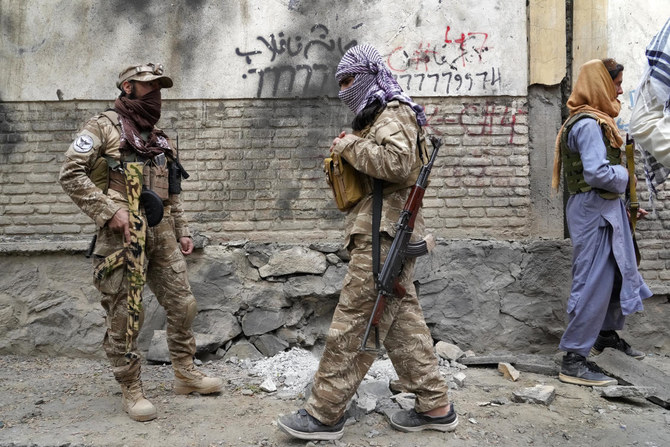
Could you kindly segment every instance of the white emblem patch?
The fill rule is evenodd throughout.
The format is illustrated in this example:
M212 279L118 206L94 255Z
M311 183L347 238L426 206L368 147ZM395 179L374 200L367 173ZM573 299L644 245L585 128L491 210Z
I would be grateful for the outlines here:
M93 146L93 141L91 137L87 135L81 135L75 140L74 145L74 149L76 152L83 153L89 152Z

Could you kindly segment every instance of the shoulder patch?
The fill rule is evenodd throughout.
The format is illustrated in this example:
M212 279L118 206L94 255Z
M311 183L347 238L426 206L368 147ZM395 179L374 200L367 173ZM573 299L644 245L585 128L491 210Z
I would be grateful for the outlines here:
M86 153L90 151L93 147L93 140L90 136L86 135L80 135L75 141L73 147L76 152L82 153Z

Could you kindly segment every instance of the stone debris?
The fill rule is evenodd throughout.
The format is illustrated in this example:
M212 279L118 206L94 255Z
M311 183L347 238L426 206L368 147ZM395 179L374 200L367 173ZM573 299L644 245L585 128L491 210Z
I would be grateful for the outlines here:
M376 410L377 406L377 400L372 396L366 396L360 397L355 397L351 402L347 409L347 413L348 417L353 419L356 421L361 421L367 415Z
M604 397L617 398L621 397L630 398L646 398L655 393L655 389L651 387L632 386L628 386L612 385L614 386L598 387L593 388Z
M243 339L232 345L225 354L223 358L224 362L225 361L231 360L233 357L239 360L246 360L244 359L254 360L263 358L263 356L256 348L253 344L248 341Z
M535 403L549 406L555 397L555 389L553 386L545 385L537 385L535 386L521 389L513 392L512 401L520 403Z
M372 395L380 397L390 397L394 394L389 387L389 380L382 380L371 379L365 380L359 385L357 392L360 395Z
M450 367L461 370L467 369L467 366L454 360L451 360L449 364Z
M318 359L308 351L298 348L294 348L288 351L283 351L272 357L259 359L254 362L250 369L251 373L259 377L268 377L280 382L282 388L287 394L296 397L303 391L306 385L311 381L318 366Z
M520 376L520 372L516 369L510 364L506 362L502 362L498 364L498 371L501 372L506 379L514 381L517 381Z
M505 405L510 404L510 400L505 397L500 397L491 400L491 404L500 406L501 405Z
M515 361L511 363L518 371L545 375L550 376L557 376L559 373L560 367L551 356L531 354L519 354L515 356Z
M670 409L670 376L666 374L662 371L643 361L637 360L628 356L624 353L620 351L612 349L605 349L600 355L592 357L591 360L601 368L609 375L619 380L619 383L629 384L643 389L646 388L650 390L646 398L650 401L666 409Z
M267 378L261 383L262 384L258 387L263 391L270 393L277 391L277 387L273 380L271 378Z
M512 364L515 363L516 357L511 354L506 353L504 354L495 354L467 357L460 359L460 363L469 366L492 366L496 365L500 363L508 363Z
M546 375L551 376L556 376L559 371L559 367L553 359L549 356L530 354L518 354L502 353L500 354L494 354L478 356L465 356L459 360L460 363L470 366L493 366L502 363L507 363L513 366L519 371Z
M452 375L452 379L458 386L459 387L463 387L465 382L466 376L464 373L460 371Z
M412 393L399 393L399 394L392 396L391 399L396 402L397 402L401 409L405 410L409 410L414 408L415 395Z
M326 255L326 258L329 263L335 265L342 263L342 260L336 255L332 253L330 253Z
M289 345L287 342L276 336L271 334L261 334L253 343L260 353L267 357L271 357L283 351L289 347Z
M343 244L334 243L314 242L309 245L309 249L319 251L328 254L336 253L342 248L341 245Z
M438 356L442 358L447 360L454 361L459 359L466 354L456 345L447 342L439 341L435 346L435 351Z

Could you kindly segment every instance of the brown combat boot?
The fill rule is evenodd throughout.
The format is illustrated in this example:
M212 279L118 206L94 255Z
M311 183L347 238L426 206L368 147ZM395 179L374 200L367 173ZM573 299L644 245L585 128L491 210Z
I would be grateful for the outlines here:
M209 394L221 392L223 385L223 379L209 377L197 370L193 362L185 365L173 365L175 375L174 390L175 394L188 394L192 392L196 392L200 394Z
M123 408L125 412L127 412L130 418L142 422L151 420L157 417L156 409L152 403L146 399L144 394L141 380L137 380L127 384L121 383Z

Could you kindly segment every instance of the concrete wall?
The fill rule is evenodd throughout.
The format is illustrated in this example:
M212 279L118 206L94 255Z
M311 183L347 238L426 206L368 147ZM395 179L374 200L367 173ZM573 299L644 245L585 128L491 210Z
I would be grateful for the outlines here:
M114 82L119 71L131 63L162 62L177 82L169 98L192 99L310 97L336 94L333 72L343 52L355 43L369 43L377 47L409 94L417 96L524 96L527 84L526 17L524 0L486 0L468 4L452 0L423 0L419 2L357 0L334 3L327 0L310 1L212 0L157 2L126 0L27 1L23 0L1 0L4 45L0 49L0 101L56 100L57 89L63 99L107 99L114 95Z

